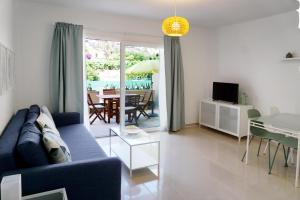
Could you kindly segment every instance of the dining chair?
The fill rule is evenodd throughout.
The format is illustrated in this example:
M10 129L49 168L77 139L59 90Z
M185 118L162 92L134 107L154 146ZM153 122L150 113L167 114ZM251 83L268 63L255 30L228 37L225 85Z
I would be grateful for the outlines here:
M282 145L283 149L285 164L285 165L283 166L288 167L288 158L291 151L289 150L294 149L298 149L298 139L293 137L288 137L284 135L282 135L282 137L277 140L278 143L277 148L272 160L273 160L272 166L271 164L269 171L269 173L270 175L273 167L273 166L277 153L279 146ZM270 144L269 146L269 158L270 156Z
M149 114L146 111L146 110L150 105L153 95L153 91L152 90L149 92L145 92L145 94L143 100L144 101L140 101L137 108L140 113L139 114L137 118L139 119L139 118L142 114L145 117L150 118ZM149 94L147 99L145 102L145 99L147 95L148 94Z
M268 154L269 170L269 174L271 174L271 171L275 160L275 156L271 161L271 156L270 145L271 141L275 141L278 142L274 155L276 156L278 149L280 145L280 140L283 139L284 135L277 133L271 132L265 129L263 123L259 121L256 121L255 118L257 118L261 116L260 112L256 109L249 109L248 112L248 118L257 124L255 125L257 126L250 126L250 130L251 134L252 134L250 138L249 145L254 137L259 137L260 139L259 147L258 148L257 156L258 158L261 146L263 140L267 140L267 144L269 149ZM243 161L247 152L245 150L242 160Z
M281 111L277 108L279 107L273 106L271 106L270 109L270 115L273 115L281 113L279 112ZM268 143L269 144L268 142L267 145L266 145L264 150L263 153L266 154L268 150L268 145L269 147Z
M138 125L138 121L137 112L139 104L140 96L140 95L136 94L138 95L126 95L125 98L125 114L129 115L128 116L128 121L131 122L133 121L133 118L135 122L134 124Z
M102 114L100 113L104 112L104 106L100 104L95 104L92 99L91 95L88 92L87 97L87 98L89 110L90 116L89 114L89 119L93 118L91 122L90 120L90 124L93 124L98 117L99 120L103 120L106 124L106 121Z
M249 145L251 144L252 140L255 136L260 138L260 141L257 153L257 158L259 155L262 142L264 139L268 139L268 131L264 129L263 128L263 123L253 120L261 116L261 113L256 109L249 109L248 112L248 119L253 121L256 122L258 127L250 126L250 131L251 135L250 138ZM247 152L245 151L244 155L243 153L242 162L243 162Z

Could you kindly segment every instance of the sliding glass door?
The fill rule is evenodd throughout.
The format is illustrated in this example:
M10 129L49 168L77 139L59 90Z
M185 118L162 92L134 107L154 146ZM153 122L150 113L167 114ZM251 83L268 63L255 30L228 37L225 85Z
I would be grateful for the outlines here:
M104 108L100 111L103 118L94 120L94 117L90 118L91 128L96 137L105 137L112 126L119 126L123 129L127 126L135 126L147 131L158 130L160 127L160 102L159 93L162 88L160 84L161 62L161 48L153 45L147 45L118 41L95 39L85 39L85 47L86 79L87 93L90 97L95 107ZM88 110L92 113L90 104Z
M122 125L127 126L135 126L150 131L159 129L160 125L159 110L159 93L160 53L160 49L143 45L135 45L127 44L122 46L121 51L123 51L124 55L122 59L124 67L123 74L121 73L124 92L124 106L121 108L123 115L122 119L123 121Z

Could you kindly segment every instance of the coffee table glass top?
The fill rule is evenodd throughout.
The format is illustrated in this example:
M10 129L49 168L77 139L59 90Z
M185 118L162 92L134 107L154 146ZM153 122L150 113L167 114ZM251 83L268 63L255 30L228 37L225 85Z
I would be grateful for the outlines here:
M129 145L132 146L159 142L159 137L146 133L146 132L139 128L134 126L130 126L125 128L124 131L120 131L120 127L115 127L111 128L112 132L116 134L124 141Z

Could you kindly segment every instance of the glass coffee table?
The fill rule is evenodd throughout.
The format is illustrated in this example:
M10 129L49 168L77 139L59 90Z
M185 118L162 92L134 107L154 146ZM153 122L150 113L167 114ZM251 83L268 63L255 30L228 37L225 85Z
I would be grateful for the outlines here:
M123 129L125 130L121 132L120 127L114 127L110 129L110 135L109 139L110 147L110 155L112 155L112 152L127 166L130 172L130 177L132 177L132 171L137 169L146 168L154 166L157 166L157 176L159 176L160 169L160 142L159 138L153 135L147 133L141 129L135 126L131 126ZM118 136L118 138L112 142L112 137L114 134Z
M26 196L21 198L23 199L21 200L68 200L65 188L61 188L61 189L54 190L40 193Z

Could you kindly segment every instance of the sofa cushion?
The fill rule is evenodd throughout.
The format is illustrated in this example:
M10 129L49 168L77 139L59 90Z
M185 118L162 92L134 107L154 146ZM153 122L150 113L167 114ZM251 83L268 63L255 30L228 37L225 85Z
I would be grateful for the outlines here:
M71 125L58 128L59 131L62 138L68 146L70 150L72 157L72 161L76 161L81 160L99 158L106 158L107 156L98 144L95 139L85 127L83 124L74 124L76 125Z
M40 166L49 164L48 157L42 141L42 137L41 132L35 123L27 123L25 124L24 124L18 141L17 148L19 155L23 162L25 167L29 167Z
M50 159L52 163L59 163L70 162L71 160L71 154L69 149L65 142L64 142L60 136L56 131L51 129L52 128L43 128L43 141L44 145L47 150L49 158Z
M28 112L25 123L32 123L32 124L36 122L37 119L40 114L40 107L37 105L31 105Z
M22 109L24 110L19 110L11 119L0 137L0 178L1 180L2 173L6 171L11 170L17 169L18 163L18 159L17 161L16 156L17 152L15 151L15 147L17 143L19 135L19 133L22 127L27 115L28 109Z
M40 113L41 109L40 108L37 104L32 104L34 105L31 105L28 112L31 113L41 114Z
M41 108L41 112L43 112L45 114L54 122L54 121L50 112L46 106L44 104Z

